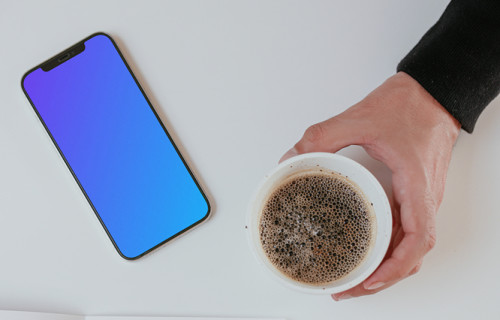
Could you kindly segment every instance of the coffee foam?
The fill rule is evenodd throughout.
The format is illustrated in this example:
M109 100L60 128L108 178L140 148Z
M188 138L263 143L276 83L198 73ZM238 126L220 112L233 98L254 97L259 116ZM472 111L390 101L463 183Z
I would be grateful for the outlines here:
M376 228L372 205L368 203L363 194L355 184L338 174L321 169L298 173L288 178L273 191L265 203L260 220L259 229L261 245L267 257L275 267L288 277L300 282L313 285L323 285L342 278L358 266L365 257L371 246Z

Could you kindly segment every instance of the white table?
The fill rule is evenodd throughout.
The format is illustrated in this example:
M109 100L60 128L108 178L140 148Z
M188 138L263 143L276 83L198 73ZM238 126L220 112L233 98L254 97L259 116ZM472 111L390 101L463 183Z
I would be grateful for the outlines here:
M481 116L474 135L460 134L449 170L446 194L438 216L438 243L427 257L420 273L377 295L336 303L328 296L309 296L291 290L270 278L251 255L244 232L244 218L248 201L259 181L274 167L282 154L298 140L307 126L338 113L359 100L394 72L396 65L440 15L448 1L369 0L363 1L98 1L0 1L0 309L27 310L84 314L281 317L292 320L311 319L489 319L498 317L500 254L499 171L500 99L496 99ZM214 200L214 215L208 222L138 261L130 262L119 257L22 92L19 82L25 71L97 30L114 35L168 128L180 145ZM352 147L341 152L362 162L389 188L389 171L380 164L370 159L358 148Z

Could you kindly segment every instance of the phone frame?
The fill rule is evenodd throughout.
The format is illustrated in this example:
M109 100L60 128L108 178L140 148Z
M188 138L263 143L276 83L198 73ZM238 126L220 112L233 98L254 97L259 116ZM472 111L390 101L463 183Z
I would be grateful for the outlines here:
M133 72L119 48L113 38L109 35L103 32L96 32L82 40L27 71L23 76L21 80L21 86L24 93L43 126L51 139L72 175L91 207L119 255L126 260L136 260L158 248L175 238L199 225L210 217L212 206L205 192L194 175L171 136L161 120L159 116ZM51 68L46 71L48 71L69 60L85 50L75 53L76 49L85 46L85 42L98 35L106 36L112 43L143 96L148 104L183 164L189 173L204 199L207 205L207 212L201 219L184 229L180 231L151 248L136 256L132 257L127 257L121 252L86 192L63 153L28 94L24 86L24 80L30 73L40 68ZM57 60L64 58L64 60Z

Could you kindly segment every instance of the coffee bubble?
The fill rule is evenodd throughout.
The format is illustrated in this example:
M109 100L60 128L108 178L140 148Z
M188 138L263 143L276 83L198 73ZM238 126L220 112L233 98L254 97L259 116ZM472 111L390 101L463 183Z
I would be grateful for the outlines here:
M368 202L360 189L347 178L335 173L319 169L296 174L283 181L269 196L263 207L259 227L260 241L265 254L274 266L289 278L311 285L324 285L344 277L358 266L364 259L372 244L376 227L372 205Z

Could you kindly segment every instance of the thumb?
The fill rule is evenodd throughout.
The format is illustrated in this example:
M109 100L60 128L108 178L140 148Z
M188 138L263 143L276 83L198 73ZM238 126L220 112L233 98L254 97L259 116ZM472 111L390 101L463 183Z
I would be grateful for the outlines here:
M294 147L287 151L282 157L279 162L280 162L299 154L314 152L329 152L334 153L350 145L363 145L366 139L363 130L365 126L359 126L355 120L343 119L337 116L313 125L308 128L301 139L296 143Z

